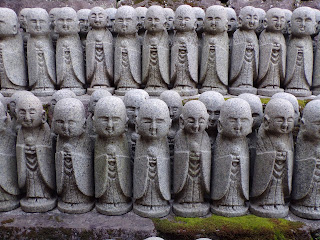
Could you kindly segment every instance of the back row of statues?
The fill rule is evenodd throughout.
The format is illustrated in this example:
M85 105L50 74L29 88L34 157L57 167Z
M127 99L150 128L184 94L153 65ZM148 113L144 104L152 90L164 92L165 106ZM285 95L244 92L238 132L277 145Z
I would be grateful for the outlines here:
M301 7L294 10L291 17L287 10L272 7L264 16L259 9L249 6L242 8L237 19L234 10L217 5L209 7L206 11L186 5L180 5L174 13L171 9L158 6L135 9L129 6L122 6L117 9L104 9L100 7L76 11L68 7L52 9L49 14L43 9L35 8L23 9L20 14L20 20L26 31L21 34L18 30L18 20L14 11L6 8L0 8L0 19L4 24L0 24L0 73L1 93L9 97L15 90L30 89L38 96L52 95L56 88L69 89L80 95L85 94L86 88L89 95L96 89L102 88L122 96L130 89L143 88L151 95L158 96L168 88L176 90L181 96L190 96L212 90L225 94L238 95L242 93L250 93L268 96L285 91L296 96L307 96L319 93L320 79L320 54L317 50L314 57L311 35L316 36L316 18L320 11L306 7ZM291 35L286 42L283 32L289 25ZM23 49L23 38L26 42L27 70L25 63L25 55ZM144 12L145 20L142 24L143 17L137 17L139 12ZM236 19L239 23L236 31ZM285 31L286 38L289 31Z
M89 107L90 114L86 120L84 104L70 91L62 90L55 96L51 105L53 116L50 130L41 101L29 91L16 92L11 99L8 106L10 117L5 106L0 102L0 145L0 211L9 211L20 206L25 212L46 212L57 206L60 211L68 213L82 213L90 211L95 205L98 212L108 215L118 215L126 213L132 209L137 214L144 217L164 217L171 211L170 199L173 195L172 211L177 215L185 217L197 217L207 215L210 211L215 214L232 217L247 214L250 205L251 213L264 217L285 217L289 210L289 200L292 213L305 218L320 219L320 195L318 190L320 185L319 145L320 100L314 100L307 104L304 110L297 139L295 157L292 130L298 123L299 115L295 97L287 93L276 93L267 105L263 116L261 100L254 94L244 94L226 101L219 92L209 91L201 94L199 100L188 101L184 106L178 93L172 90L168 90L162 93L159 99L150 99L147 93L140 89L128 91L123 100L108 93L102 94L101 90L95 91L92 96L96 95L97 101L92 100ZM133 124L137 132L129 131ZM136 135L134 142L131 135ZM91 133L90 125L95 133Z

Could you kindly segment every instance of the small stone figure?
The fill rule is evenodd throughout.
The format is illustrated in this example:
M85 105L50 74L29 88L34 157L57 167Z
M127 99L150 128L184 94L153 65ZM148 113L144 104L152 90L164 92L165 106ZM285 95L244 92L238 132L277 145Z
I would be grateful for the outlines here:
M237 29L238 26L237 17L235 10L232 8L226 7L228 8L225 8L227 12L228 22L228 30L227 30L229 38L229 42L232 43L233 35L233 34Z
M173 43L174 29L174 23L173 25L175 15L174 11L170 8L166 8L162 9L164 10L166 17L166 28L168 33L169 39L169 45L171 49Z
M286 44L285 39L281 31L285 25L285 15L282 9L278 8L272 8L267 11L265 22L267 26L265 30L260 34L259 43L260 50L259 57L260 55L259 64L259 75L257 83L258 87L258 94L271 97L275 93L284 91L280 86L284 81L285 77L286 63Z
M57 102L54 111L54 119L53 123L55 132L58 136L55 156L56 170L58 201L58 208L61 212L70 213L84 213L90 211L94 206L93 151L89 136L86 132L85 122L86 120L84 106L80 100L72 98L66 98Z
M80 29L79 34L82 45L84 56L85 58L86 56L86 52L85 54L86 46L86 41L87 35L90 29L89 19L89 15L91 10L89 9L80 9L77 13L78 21L79 19ZM85 64L86 64L86 59L84 60Z
M86 64L87 82L91 84L87 91L89 95L95 90L101 88L106 89L112 93L114 92L113 81L113 39L112 35L109 30L106 29L107 25L107 16L104 9L100 7L93 7L89 15L89 23L92 28L89 32L87 36L86 43Z
M193 7L194 13L195 13L196 23L196 29L195 29L197 33L199 40L202 39L202 34L204 30L204 26L205 12L202 8L198 7Z
M265 28L265 20L266 12L261 8L255 8L256 11L259 19L259 24L258 26L255 30L256 33L258 37L259 37L262 32Z
M84 68L84 63L82 47L81 41L78 33L80 30L79 25L79 21L77 17L75 10L69 7L62 7L57 13L55 23L55 31L60 35L57 41L56 52L56 61L57 83L61 89L68 89L73 91L77 95L81 95L85 94L86 90L84 88L85 81Z
M292 12L290 10L286 9L282 9L285 15L285 18L286 22L285 26L282 31L283 34L285 38L286 42L287 46L288 45L291 33L291 20Z
M121 99L116 97L110 96L99 100L95 109L94 120L95 129L98 136L95 145L95 157L94 162L95 168L95 197L99 200L96 204L96 208L98 212L108 215L120 215L129 212L132 208L131 195L132 197L132 173L129 149L125 132L127 119L125 106Z
M251 114L250 106L245 100L238 98L233 98L227 100L222 106L218 126L218 135L216 139L213 166L213 170L211 184L211 197L213 201L211 208L212 213L228 217L245 215L248 209L247 200L249 200L249 151L246 136L251 133L253 120Z
M124 95L128 91L140 87L141 81L141 47L138 40L137 35L137 16L134 8L130 6L122 6L117 9L115 24L115 29L118 34L115 44L114 61L114 82L117 88L115 91L115 94L120 95Z
M28 12L32 9L30 8L23 8L19 13L18 19L20 26L20 31L23 41L24 50L26 57L27 55L27 42L30 35L26 30L27 26L27 18Z
M271 99L266 106L264 116L263 122L259 129L256 148L256 159L254 165L253 178L251 192L251 199L250 209L251 213L261 217L282 218L287 216L289 208L284 200L290 196L292 183L293 159L293 141L291 132L294 126L294 110L292 105L288 100L280 99Z
M258 26L259 19L255 8L250 6L246 6L240 10L239 19L238 18L239 29L236 30L233 36L231 59L230 79L229 84L230 88L229 89L230 94L236 95L240 95L242 93L250 93L255 94L257 93L257 89L253 87L253 83L258 76L258 71L259 49L258 40L255 32L254 31Z
M287 51L287 55L286 76L284 84L285 91L292 94L297 97L309 96L313 93L309 90L312 84L313 60L313 51L312 40L310 35L315 31L315 16L314 12L311 8L307 7L299 7L293 11L291 25L292 23L291 31L292 35L290 39ZM317 85L317 81L315 78L314 83L315 89ZM315 61L317 62L317 58Z
M140 44L142 45L145 32L146 31L145 24L146 15L148 8L144 7L137 7L135 10L137 17L137 21L138 35Z
M199 101L201 101L206 107L208 115L209 113L208 126L206 130L210 139L212 154L213 152L215 143L218 132L217 126L218 124L218 120L220 116L220 111L222 106L225 101L223 95L218 92L213 91L209 91L202 93L199 97Z
M53 209L56 205L55 189L56 187L54 158L50 133L50 129L46 121L45 112L39 99L32 95L24 95L24 97L18 99L16 110L17 116L17 121L21 126L18 131L16 148L17 166L19 188L27 194L20 200L21 209L26 212L46 212Z
M17 169L16 152L16 134L12 131L11 124L11 120L9 115L6 111L4 106L0 101L0 139L1 137L0 146L0 211L9 211L19 207L19 197L20 193L18 183Z
M290 209L294 214L300 217L310 219L320 219L320 197L319 193L320 181L320 128L319 130L320 122L320 100L313 100L306 105L304 109L299 133L296 145L296 153L294 165L292 193L292 199Z
M9 97L17 90L22 90L26 89L27 83L27 77L25 59L22 36L18 31L18 21L16 13L12 10L8 8L0 8L0 23L2 23L0 26L0 78L1 92L4 96Z
M57 14L60 10L60 8L52 8L49 12L50 23L51 29L52 30L51 33L51 37L54 49L56 49L56 46L57 40L59 36L60 35L56 32L55 32L56 18Z
M106 14L108 19L107 28L112 34L114 39L116 37L115 24L115 18L117 10L116 8L107 8L105 11Z
M199 217L207 215L210 210L210 206L209 202L205 201L205 195L210 192L211 157L211 147L209 137L205 130L208 124L208 120L209 116L206 109L205 105L201 102L197 100L193 100L186 103L183 108L180 117L180 129L177 133L175 139L174 160L173 189L175 196L173 206L173 211L176 215L184 217Z
M198 39L197 35L195 31L195 27L196 21L194 12L191 6L187 5L181 5L176 9L175 16L174 25L176 32L174 38L173 45L171 51L171 80L173 84L174 90L178 92L182 96L190 96L195 95L199 92L196 88L198 83Z
M166 23L165 14L162 7L158 6L150 6L146 14L145 27L147 31L146 32L144 38L142 50L142 83L146 85L144 90L151 96L158 96L164 91L168 89L169 81L169 69L170 65L169 50L169 41L165 23Z
M29 87L31 87L33 93L37 96L51 96L55 91L56 80L55 67L55 54L51 38L50 37L51 30L50 27L49 16L46 10L41 8L33 8L28 11L27 26L27 31L30 35L27 46L27 51L29 83Z
M140 136L137 141L134 164L133 185L133 191L134 200L133 211L140 216L145 217L163 217L169 214L170 210L170 206L169 202L170 198L170 162L169 149L167 139L171 123L168 107L162 100L156 99L150 99L142 104L137 119L137 130Z
M228 45L229 41L227 31L227 26L228 22L227 17L227 13L224 7L216 5L214 6L210 6L206 11L205 19L204 24L204 28L205 32L203 38L203 42L201 58L201 63L200 78L199 83L203 85L199 91L201 93L208 91L216 91L222 94L227 94L228 80L229 52L229 47Z

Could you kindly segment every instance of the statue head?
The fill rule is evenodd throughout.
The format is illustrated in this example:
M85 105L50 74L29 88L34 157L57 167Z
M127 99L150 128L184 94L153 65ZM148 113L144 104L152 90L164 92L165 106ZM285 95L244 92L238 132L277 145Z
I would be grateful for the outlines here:
M107 27L112 33L115 32L115 20L117 9L115 8L108 8L105 10L108 20Z
M213 91L209 91L202 93L199 97L199 101L203 102L206 107L207 111L207 112L209 115L208 123L208 127L211 129L217 129L217 126L218 120L220 116L220 112L221 108L225 101L223 95L217 92Z
M91 27L95 29L106 28L107 24L107 16L105 10L101 7L93 7L90 12L89 17L89 22Z
M215 34L216 33L221 33L227 31L228 26L227 13L224 7L219 5L213 5L215 6L210 6L206 11L204 25L205 31L208 32Z
M125 95L123 100L126 107L127 114L128 118L128 125L132 127L136 125L136 118L139 112L141 104L148 99L149 99L149 96L147 92L141 89L135 89L128 91Z
M79 137L85 132L86 128L86 121L85 110L84 106L80 100L73 98L65 98L58 101L54 109L53 120L54 130L56 134L62 137L66 138Z
M191 134L196 134L203 133L207 127L208 125L208 121L209 115L205 106L201 101L197 100L193 100L189 101L184 105L182 109L182 113L180 116L180 128L182 129L188 134L193 135Z
M18 91L14 92L12 96L10 98L8 105L8 107L11 118L16 118L16 111L17 103L19 100L20 99L24 99L24 97L30 95L34 96L34 94L32 92L23 90L24 91Z
M261 8L256 8L256 11L259 19L259 23L257 28L255 30L256 33L261 33L265 28L265 20L266 12Z
M56 103L62 99L67 98L76 98L76 96L74 92L70 90L66 89L62 89L57 91L52 95L49 107L49 111L51 114L52 116Z
M53 8L49 11L49 15L51 27L53 30L55 26L56 16L57 14L60 10L60 8Z
M165 102L159 99L149 99L142 103L137 118L137 129L138 133L142 138L149 139L157 139L166 138L169 132L171 125L171 121L168 108Z
M91 10L89 9L80 9L77 13L78 21L79 19L80 29L80 33L85 34L83 33L88 33L90 24L89 23L89 15Z
M97 90L96 90L91 94L90 99L88 110L90 113L94 113L94 110L97 103L101 98L109 96L112 96L112 94L108 91L105 89L99 89Z
M218 132L223 135L232 138L244 137L248 135L248 134L252 132L252 127L253 121L250 106L248 102L242 99L238 98L231 98L226 101L222 106L220 113L220 117L218 121Z
M130 35L135 34L137 31L137 17L136 12L134 8L130 6L122 6L118 8L116 14L115 27L115 31L120 34L123 35L129 34Z
M93 123L97 134L102 137L114 137L121 136L125 132L126 128L127 119L126 110L125 106L123 102L120 98L113 96L108 96L100 99L98 102L94 111L94 119Z
M145 21L146 15L148 8L144 7L139 7L135 8L135 9L137 17L138 25L137 23L138 29L139 30L144 30L145 28Z
M265 19L265 27L268 31L275 32L279 32L283 30L286 24L285 14L283 10L284 9L276 8L271 8L271 9L267 11Z
M305 107L303 111L303 115L301 120L300 131L306 138L306 139L313 140L315 139L318 140L320 139L320 100L315 99L315 100L310 101Z
M3 37L8 37L16 35L18 32L18 19L16 14L12 9L6 8L0 8L0 38Z
M294 126L294 109L292 105L288 100L280 98L275 98L277 99L271 99L267 104L265 110L262 127L268 132L275 134L287 134L291 132L293 130Z
M55 17L55 32L62 36L66 35L77 34L80 30L79 22L76 11L72 8L68 7L63 7L58 11Z
M194 13L195 13L196 23L196 32L201 33L203 32L204 22L205 16L205 12L202 8L198 7L193 7Z
M160 6L154 5L150 7L149 7L146 14L145 25L146 30L148 30L148 32L161 32L165 30L166 28L166 20L164 11L162 7Z
M298 126L300 117L299 106L299 104L297 98L293 95L289 93L281 92L273 95L271 99L278 98L280 98L288 100L292 105L294 109L294 122L295 126Z
M167 30L172 30L174 29L174 25L173 24L175 15L174 11L170 8L164 8L164 10L166 18L166 26Z
M290 10L286 9L282 9L285 15L286 24L285 25L284 29L282 31L283 34L288 35L291 33L291 22L292 12Z
M18 18L19 24L20 22L20 27L24 30L26 30L27 20L27 15L29 11L32 8L23 8L19 13Z
M242 8L239 13L238 22L239 28L243 30L255 30L259 25L259 17L255 7L249 6L245 6L247 7Z
M253 120L253 124L252 129L258 129L260 126L262 122L263 114L263 107L260 98L256 95L248 93L242 93L244 94L240 94L238 97L248 102L250 106Z
M299 36L306 36L314 34L314 33L316 29L315 18L315 14L312 8L306 7L299 7L293 11L291 19L291 31L292 35Z
M192 31L195 29L196 25L196 21L195 14L192 7L188 5L181 5L176 9L174 23L174 28L178 31L185 32Z
M22 98L18 98L16 109L17 118L17 122L24 128L36 128L38 127L46 122L46 117L45 112L43 108L42 103L36 96L32 95L24 95Z
M169 110L170 116L170 117L172 120L173 121L179 121L179 119L182 109L182 99L180 95L176 91L172 90L167 90L163 92L162 92L160 96L160 99L164 101L167 105Z
M237 16L235 10L232 8L226 7L228 8L225 8L227 13L228 23L228 32L232 32L231 33L235 32L238 26L237 20Z
M27 18L27 20L26 31L32 35L33 36L46 35L50 33L51 32L50 25L49 15L45 9L39 8L33 8L28 11Z

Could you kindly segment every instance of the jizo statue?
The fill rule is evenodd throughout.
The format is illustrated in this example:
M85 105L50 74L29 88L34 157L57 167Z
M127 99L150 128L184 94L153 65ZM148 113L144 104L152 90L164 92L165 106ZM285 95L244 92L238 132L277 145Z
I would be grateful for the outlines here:
M266 25L265 27L265 22L266 12L261 8L255 8L256 11L258 15L259 20L259 24L255 31L258 37L259 37L262 32L265 29Z
M107 8L105 11L107 15L108 20L107 27L108 29L112 34L114 38L116 34L115 29L115 17L117 10L116 8Z

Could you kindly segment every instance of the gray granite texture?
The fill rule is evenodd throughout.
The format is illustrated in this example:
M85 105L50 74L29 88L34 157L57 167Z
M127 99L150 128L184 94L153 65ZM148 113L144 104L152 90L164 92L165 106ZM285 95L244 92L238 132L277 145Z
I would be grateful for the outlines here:
M205 104L198 100L191 100L184 105L180 117L180 128L175 137L173 182L173 188L174 196L173 211L176 215L184 217L199 217L207 215L210 210L210 204L206 201L205 197L210 191L211 161L211 146L209 137L205 130L208 124L209 115L206 109Z
M166 17L166 28L168 33L169 39L169 44L171 50L171 48L173 43L174 29L174 21L175 13L171 8L165 7L164 10Z
M81 10L77 11L77 17L79 21L80 31L79 30L79 35L82 45L83 54L84 60L84 67L86 70L86 41L87 35L90 29L89 19L90 9L79 9Z
M263 30L264 30L266 26L265 25L265 19L266 13L264 9L260 8L256 8L256 10L259 20L259 25L255 30L255 31L258 36L259 38L259 36Z
M292 132L294 125L294 110L292 104L285 99L277 98L269 101L265 109L263 122L259 129L256 148L256 157L254 166L252 186L251 190L250 211L257 216L275 218L282 218L288 215L289 208L286 199L290 196L292 187L293 159L293 143Z
M211 212L215 214L229 217L247 215L248 207L247 201L249 200L249 150L246 136L252 132L252 125L253 121L250 106L248 102L239 98L233 98L228 100L222 105L218 125L218 135L216 141L215 146L211 184L211 197L213 201L211 207Z
M114 28L115 22L115 18L117 10L116 8L109 8L105 9L105 11L107 15L108 20L107 27L110 32L114 35L116 33L115 30L115 26Z
M201 34L203 33L204 27L205 12L202 8L198 7L193 7L194 13L195 13L196 23L196 27L195 29L198 35L201 39Z

